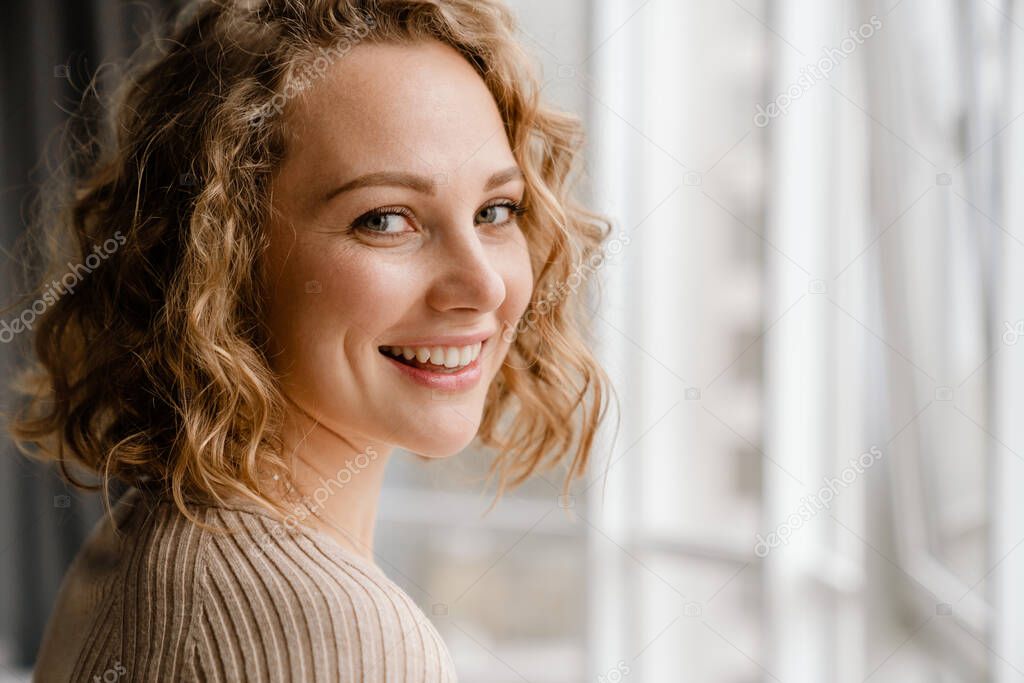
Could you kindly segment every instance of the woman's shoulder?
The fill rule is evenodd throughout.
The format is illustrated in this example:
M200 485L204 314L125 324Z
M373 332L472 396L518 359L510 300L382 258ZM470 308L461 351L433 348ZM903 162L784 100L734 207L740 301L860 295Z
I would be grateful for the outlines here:
M400 588L373 562L343 547L328 537L300 524L284 524L260 506L243 502L202 507L204 522L229 529L230 533L209 533L204 539L200 570L202 580L212 592L222 587L239 586L251 595L264 596L280 605L310 609L328 608L361 617L360 608L368 605L403 616L422 614L408 595Z
M408 681L455 681L452 659L434 627L414 601L370 561L345 549L328 538L299 525L289 527L255 505L240 504L207 508L207 521L234 529L231 535L209 535L202 559L203 606L196 630L196 664L207 678L214 671L224 671L226 680L343 680L378 681L393 680L395 671L405 672ZM259 643L255 651L241 652L249 643ZM249 634L250 640L239 639L239 634Z
M130 673L130 680L146 680L148 661L129 662L125 652L151 646L154 639L161 640L157 648L174 649L181 634L187 633L193 617L196 594L196 573L204 536L194 524L171 513L157 501L142 495L138 489L130 489L94 526L64 576L44 634L35 669L36 680L89 680L98 675L102 680L112 671L119 678Z
M419 607L374 564L314 533L285 527L269 514L247 505L197 505L191 512L204 524L225 529L225 533L206 529L187 517L169 500L146 497L133 490L115 507L113 519L102 520L69 570L51 622L37 668L53 659L54 644L74 633L80 646L74 675L51 680L82 679L121 666L132 672L131 680L347 680L384 681L394 669L412 671L409 681L455 681L451 658L435 629ZM59 649L67 658L66 639Z

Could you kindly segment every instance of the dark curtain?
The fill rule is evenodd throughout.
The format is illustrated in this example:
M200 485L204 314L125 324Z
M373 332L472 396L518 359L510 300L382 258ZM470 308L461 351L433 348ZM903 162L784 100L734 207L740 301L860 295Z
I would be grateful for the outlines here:
M28 202L56 159L52 152L59 137L57 132L81 99L81 90L100 65L121 61L171 13L173 0L130 2L107 0L6 0L0 25L0 237L3 249L2 306L13 304L15 273L21 266L12 250L24 231ZM0 595L0 665L6 669L31 667L62 576L80 545L103 511L98 495L69 489L51 469L24 458L16 451L4 432L0 437ZM26 353L26 340L16 339L0 346L0 369L7 381L17 360ZM8 380L0 389L4 415L14 408ZM5 319L17 313L8 311Z

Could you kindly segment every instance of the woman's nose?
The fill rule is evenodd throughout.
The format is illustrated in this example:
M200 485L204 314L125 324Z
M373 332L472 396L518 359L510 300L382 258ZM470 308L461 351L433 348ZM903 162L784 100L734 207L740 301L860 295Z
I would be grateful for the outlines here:
M481 242L475 226L471 225L468 229L460 226L456 234L448 236L438 243L434 261L434 277L427 297L429 305L439 311L463 309L485 312L496 310L504 301L506 294L505 280L500 269L499 256L496 248Z

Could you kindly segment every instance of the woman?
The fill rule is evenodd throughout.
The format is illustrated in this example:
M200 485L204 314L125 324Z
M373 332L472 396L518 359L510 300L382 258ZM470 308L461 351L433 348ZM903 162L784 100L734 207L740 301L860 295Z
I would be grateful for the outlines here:
M42 220L52 251L45 310L30 322L39 362L20 384L31 398L12 431L79 486L78 468L96 474L111 513L99 523L67 573L36 664L37 680L454 681L455 666L423 611L373 563L373 528L385 465L395 446L431 459L451 456L475 439L494 449L499 494L541 468L568 462L566 485L584 470L606 404L607 380L583 341L576 265L599 255L609 224L571 199L571 182L581 138L577 119L544 107L508 10L496 0L204 0L184 10L171 36L141 54L109 107L113 126L79 148L66 194L52 193L54 206L70 205ZM131 487L114 506L108 501L112 481Z

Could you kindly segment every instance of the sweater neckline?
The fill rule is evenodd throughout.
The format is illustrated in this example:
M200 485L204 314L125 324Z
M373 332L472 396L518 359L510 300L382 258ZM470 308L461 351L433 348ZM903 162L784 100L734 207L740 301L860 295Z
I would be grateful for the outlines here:
M323 551L331 554L348 563L373 573L390 581L385 572L372 560L343 545L329 535L301 520L291 527ZM202 506L248 514L253 514L266 518L276 525L285 526L282 522L264 507L250 500L234 497L223 503L210 499L204 499L186 497L186 502ZM168 495L157 495L161 501L176 507L174 500ZM138 487L134 487L129 491L137 497L143 496L144 491ZM125 495L125 500L130 497Z

